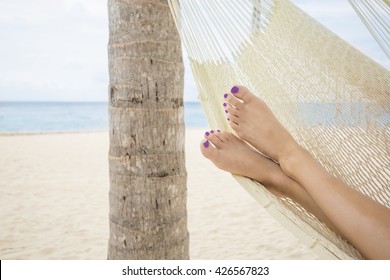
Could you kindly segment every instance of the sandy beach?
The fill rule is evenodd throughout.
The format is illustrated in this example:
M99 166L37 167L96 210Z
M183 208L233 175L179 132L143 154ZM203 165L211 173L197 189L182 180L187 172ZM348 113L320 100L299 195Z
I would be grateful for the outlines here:
M109 188L107 155L108 151L108 133L104 132L82 133L36 134L28 135L0 135L0 216L0 259L106 259L108 234L108 192ZM200 154L198 145L205 130L195 129L186 129L186 159L188 178L188 227L190 234L190 259L317 259L317 255L277 222L235 181L231 175L219 170Z

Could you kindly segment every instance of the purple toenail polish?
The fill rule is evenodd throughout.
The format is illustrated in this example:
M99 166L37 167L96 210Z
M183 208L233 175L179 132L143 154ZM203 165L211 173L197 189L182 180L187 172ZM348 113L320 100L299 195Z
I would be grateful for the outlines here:
M205 135L208 136L211 134L208 132L206 132Z
M211 130L210 133L214 133L214 130Z
M225 109L225 113L228 113L227 109L226 111Z
M225 100L228 96L228 94L226 92L224 95Z
M229 120L231 119L227 118L228 121L231 121Z
M238 92L239 90L240 89L236 86L234 86L231 88L231 92L234 94Z
M202 144L205 146L203 147L208 148L209 146L209 142L208 140Z
M222 132L219 130L217 130L217 132Z
M226 107L227 105L227 103L223 103L223 106Z

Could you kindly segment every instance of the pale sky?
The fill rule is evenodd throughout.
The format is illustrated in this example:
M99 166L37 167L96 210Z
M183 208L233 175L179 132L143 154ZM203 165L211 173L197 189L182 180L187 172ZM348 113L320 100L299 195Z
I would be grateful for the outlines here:
M106 101L108 84L107 48L108 36L107 0L14 0L0 2L0 101ZM300 7L347 41L390 70L390 62L376 43L349 4L347 0L330 0L326 1L310 0L294 0ZM187 61L185 61L186 70L185 83L185 101L196 101L196 88Z

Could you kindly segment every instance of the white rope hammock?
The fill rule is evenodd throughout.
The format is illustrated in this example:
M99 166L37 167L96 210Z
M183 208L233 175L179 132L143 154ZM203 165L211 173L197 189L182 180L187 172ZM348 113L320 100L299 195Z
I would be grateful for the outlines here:
M390 59L390 0L372 0L368 1L364 0L349 0L349 2L361 19L378 43L388 57Z
M199 97L211 128L231 131L221 107L224 92L236 84L242 84L265 100L275 114L294 136L300 144L307 148L327 170L341 178L348 184L390 208L390 128L390 102L389 97L390 73L385 69L338 37L287 0L211 0L207 1L185 0L168 0L184 46L188 54L199 93ZM321 253L322 258L362 258L357 250L292 200L275 197L259 184L246 178L235 176L241 185L269 211L274 217L304 240L309 246Z

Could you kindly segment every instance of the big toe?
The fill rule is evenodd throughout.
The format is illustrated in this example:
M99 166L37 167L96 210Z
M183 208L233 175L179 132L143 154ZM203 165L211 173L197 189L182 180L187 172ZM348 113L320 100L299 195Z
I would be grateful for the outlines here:
M215 160L218 154L218 150L213 146L209 140L205 139L200 143L200 149L203 156L213 161L214 160Z
M245 87L241 85L236 85L232 87L230 93L231 91L232 95L239 99L240 99L245 102L250 102L251 100L252 99L256 97L253 93L252 93Z

